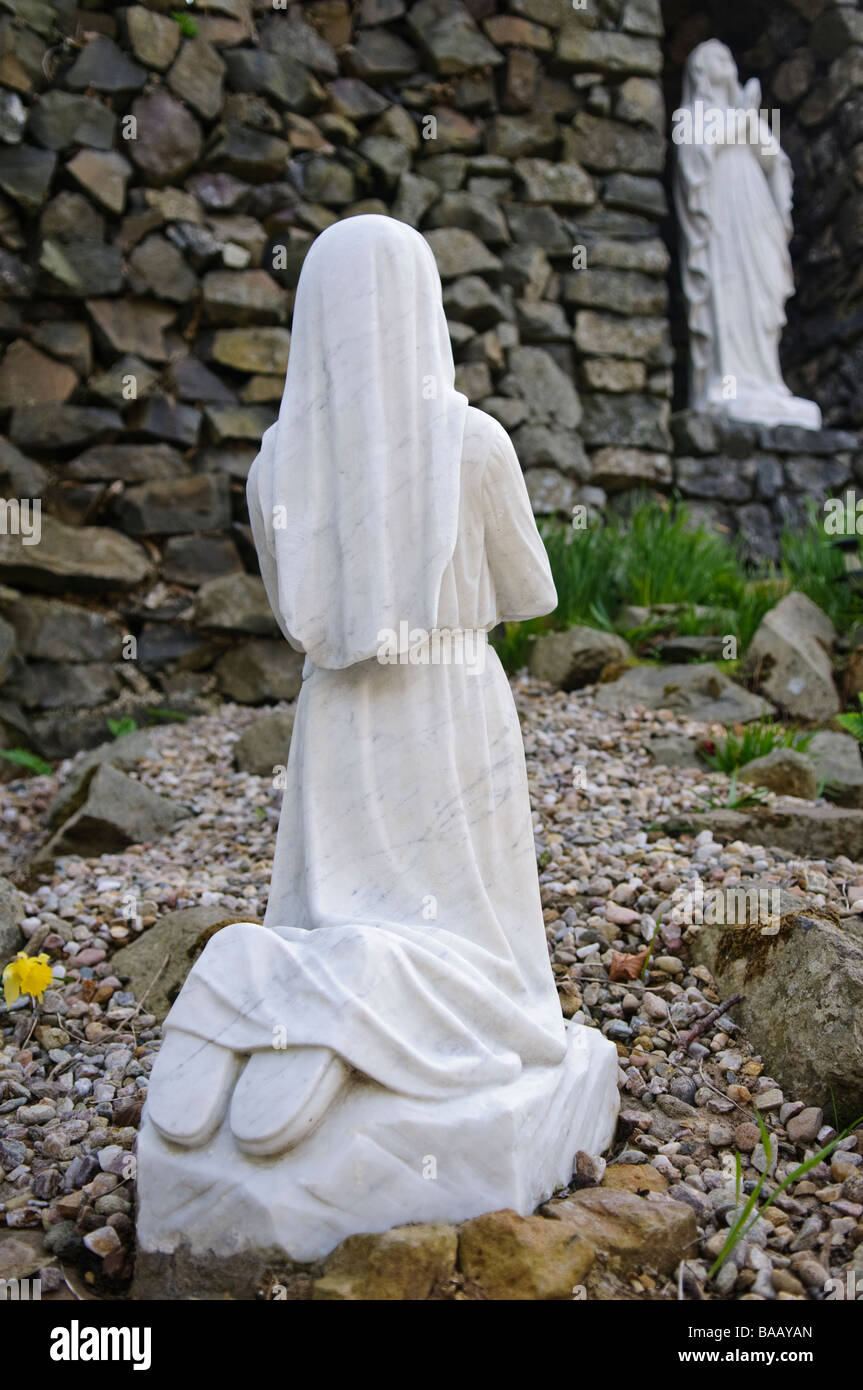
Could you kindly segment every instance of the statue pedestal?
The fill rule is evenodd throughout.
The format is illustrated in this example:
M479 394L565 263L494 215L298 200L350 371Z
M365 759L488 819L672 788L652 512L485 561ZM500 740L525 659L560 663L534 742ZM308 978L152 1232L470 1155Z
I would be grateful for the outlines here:
M185 1150L163 1142L145 1115L139 1142L140 1169L137 1261L134 1292L136 1298L218 1297L253 1298L264 1271L319 1261L348 1236L414 1222L455 1224L488 1211L510 1208L526 1216L571 1178L576 1151L602 1152L612 1140L618 1107L616 1048L595 1029L567 1027L568 1051L559 1068L527 1069L514 1083L437 1101L414 1101L359 1078L342 1093L317 1130L294 1150L270 1159L250 1158L238 1150L226 1121L208 1146Z

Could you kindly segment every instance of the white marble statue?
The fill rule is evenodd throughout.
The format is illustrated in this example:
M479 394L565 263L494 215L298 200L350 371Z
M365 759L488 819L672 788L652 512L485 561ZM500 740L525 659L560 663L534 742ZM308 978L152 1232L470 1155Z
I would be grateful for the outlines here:
M690 407L770 426L788 424L820 429L821 415L816 403L793 396L783 379L779 359L780 334L786 321L784 305L794 291L790 254L792 183L791 165L760 106L761 90L756 78L741 88L733 56L725 44L712 39L695 47L686 64L682 105L673 118L672 139L676 146L675 199L681 235L681 273L688 314L690 349Z
M300 1261L322 1257L347 1235L414 1221L457 1221L504 1206L526 1213L571 1175L575 1150L601 1151L613 1137L617 1106L617 1049L596 1030L564 1024L547 954L520 728L508 681L486 635L495 623L549 613L557 598L517 458L503 428L457 393L437 267L423 236L396 220L367 214L339 222L320 235L307 256L297 292L290 363L278 421L266 433L247 482L250 514L264 583L286 641L305 654L265 924L235 923L213 935L166 1020L166 1040L153 1070L139 1148L139 1246L146 1252L189 1251L204 1256L275 1248ZM272 748L273 766L285 763L285 748Z

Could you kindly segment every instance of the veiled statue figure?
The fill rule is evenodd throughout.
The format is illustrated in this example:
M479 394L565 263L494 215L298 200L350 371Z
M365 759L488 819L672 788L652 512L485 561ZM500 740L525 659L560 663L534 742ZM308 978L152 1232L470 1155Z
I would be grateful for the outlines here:
M597 1030L564 1022L548 959L522 740L509 682L486 634L496 623L550 612L558 600L518 460L504 428L458 393L437 268L425 238L394 218L364 214L324 230L307 255L297 291L290 360L279 419L265 434L246 488L252 528L268 599L286 641L305 654L264 924L233 922L211 937L167 1018L165 1042L153 1069L139 1147L139 1261L184 1250L201 1259L268 1250L303 1261L320 1258L348 1235L416 1221L456 1221L506 1206L526 1213L570 1178L576 1149L600 1152L612 1139L618 1106L616 1048ZM285 748L272 748L273 766L285 764Z
M779 357L780 336L786 321L784 303L795 292L788 244L791 236L792 174L789 160L760 107L761 91L756 78L741 87L734 58L726 45L714 39L696 46L686 63L682 106L674 115L672 138L676 145L675 200L681 235L681 275L688 313L690 349L690 407L770 426L787 424L820 429L821 413L816 403L793 396L783 379Z

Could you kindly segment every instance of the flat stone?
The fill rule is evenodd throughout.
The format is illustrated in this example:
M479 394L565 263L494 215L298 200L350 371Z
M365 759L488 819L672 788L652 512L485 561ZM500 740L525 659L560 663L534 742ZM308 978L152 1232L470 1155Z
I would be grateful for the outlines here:
M46 819L49 828L54 829L62 825L84 800L92 771L97 766L108 764L119 770L137 769L141 761L157 757L157 750L150 729L139 729L99 745L76 757L49 806Z
M769 697L793 716L824 722L841 709L832 673L832 665L829 653L836 638L835 628L826 614L803 593L793 592L786 595L762 619L747 652L747 663L758 672L760 686Z
M48 514L41 517L41 544L25 546L20 535L0 534L0 574L8 582L50 592L62 592L66 589L79 592L101 592L134 587L148 577L150 570L149 558L140 546L121 534L106 527L68 527Z
M0 960L5 964L23 945L24 939L20 924L26 915L21 897L14 885L6 878L0 877ZM0 1278L3 1270L3 1248L0 1244Z
M628 393L608 394L596 392L585 396L581 435L586 444L601 448L618 446L665 454L672 446L667 424L669 412L668 403Z
M195 601L195 622L200 627L223 631L265 636L277 636L279 630L269 605L263 583L258 576L244 573L216 578L201 587Z
M350 1235L326 1260L322 1277L314 1282L313 1299L332 1301L415 1301L429 1299L454 1277L458 1235L454 1226L416 1224L394 1228L381 1234Z
M57 90L49 90L41 95L31 108L28 129L33 138L46 149L60 151L74 145L85 146L97 151L109 151L114 143L117 117L105 104L93 99Z
M181 38L180 28L176 21L141 5L133 5L125 10L124 19L130 44L135 57L144 65L162 72L166 71L175 57Z
M4 690L25 710L42 709L89 708L106 705L120 694L120 681L112 666L102 663L83 663L72 665L50 662L36 662L30 661L16 676L5 683Z
M65 83L75 91L83 91L91 87L104 93L117 94L137 90L144 86L148 76L147 71L127 57L110 37L97 33L89 41L65 76Z
M489 154L498 155L513 160L528 156L546 156L554 154L560 138L559 128L553 114L544 112L533 112L527 115L495 115L489 123L486 146Z
M745 1034L784 1091L833 1112L834 1101L840 1117L857 1117L863 1082L863 926L857 918L840 921L830 910L802 901L780 916L770 936L764 936L757 921L751 927L702 925L693 945L696 959L710 968L722 997L743 992L744 998L731 1013L741 1023ZM798 851L810 858L821 857L825 847L814 839ZM863 824L862 812L838 812L834 814L858 817ZM789 1120L789 1133L796 1123ZM766 837L761 843L776 843Z
M323 90L313 74L299 62L287 54L276 54L265 50L233 49L225 52L229 80L234 90L255 92L270 97L278 104L301 114L316 111L323 99Z
M112 444L98 445L86 450L65 465L64 476L88 481L117 480L126 483L137 483L159 478L171 479L190 472L192 467L179 451L165 444L141 442L133 444Z
M78 192L62 191L49 201L44 208L40 220L40 230L43 238L54 238L60 242L86 240L97 242L103 241L105 233L105 220L88 199Z
M596 116L583 111L574 119L569 145L572 155L585 169L602 173L617 174L622 172L639 175L661 175L664 165L665 140L661 132L649 130L637 129L626 123Z
M294 699L299 693L302 682L303 657L282 639L272 641L258 637L229 650L217 663L215 669L220 691L231 700L250 705Z
M199 587L213 579L242 572L242 565L235 545L228 537L204 536L171 536L166 543L163 555L161 572L166 582L192 587Z
M235 370L265 374L284 375L287 365L290 347L290 331L285 328L251 328L221 329L214 333L209 355L212 361Z
M484 1215L462 1224L459 1233L459 1266L468 1285L477 1287L485 1298L494 1301L572 1300L574 1287L582 1284L594 1261L596 1252L592 1244L572 1231L567 1224L548 1220L541 1216L520 1216L515 1211L505 1210Z
M24 339L17 339L8 346L0 366L0 407L33 406L45 403L66 401L78 385L77 375L72 369L41 352Z
M435 72L442 76L451 76L479 67L497 66L505 60L497 48L485 38L468 11L458 0L420 0L409 8L405 19L410 33L421 45Z
M592 457L591 482L610 492L618 491L637 485L649 485L666 486L672 481L672 469L671 460L668 454L636 449L608 447L597 450Z
M277 768L286 766L289 752L294 720L294 712L277 712L257 718L246 728L234 745L233 760L237 771L272 779Z
M200 126L185 106L162 87L158 87L146 96L137 98L132 105L132 113L137 123L137 138L129 143L130 156L142 172L147 182L158 187L179 182L195 163L201 153L202 137Z
M817 794L817 778L815 766L808 756L791 748L776 747L764 756L751 760L740 769L739 780L766 788L780 795L797 797L813 801Z
M100 294L122 292L124 281L122 252L120 248L94 239L58 241L47 238L42 241L39 257L39 264L42 282L49 292L59 297L86 298Z
M638 1268L648 1268L662 1274L671 1274L682 1259L688 1256L697 1241L697 1227L694 1213L690 1207L659 1194L646 1198L624 1191L601 1187L581 1190L569 1197L548 1203L546 1210L592 1245L612 1268L625 1273Z
M633 74L659 76L662 71L662 48L655 39L592 29L576 20L566 25L560 32L556 50L556 58L560 64L575 71L588 71L617 76Z
M204 412L210 434L213 440L218 443L247 440L259 444L264 432L273 422L276 414L271 407L241 404L236 405L208 405Z
M529 664L531 674L535 679L547 681L558 689L568 691L575 690L594 683L608 664L629 660L633 654L627 642L616 634L577 625L564 632L541 634L532 646Z
M205 119L211 119L220 113L223 100L223 82L226 69L224 62L216 49L202 37L185 40L168 74L168 84L173 92Z
M525 470L525 481L533 512L538 515L564 514L570 517L576 494L576 486L573 480L560 473L557 469L546 467L533 467Z
M23 144L0 149L0 188L26 211L31 213L38 211L47 198L56 165L56 155L50 151Z
M164 362L169 358L163 336L164 329L174 322L176 311L148 300L130 300L91 299L86 301L86 307L96 327L115 352L135 354L149 361Z
M575 342L582 353L628 359L639 359L650 365L668 365L672 356L668 323L665 317L629 316L610 313L601 313L591 309L583 309L576 314Z
M106 210L118 215L124 210L126 198L126 185L133 172L132 167L124 157L115 151L88 150L81 150L67 165L67 169L81 186Z
M521 347L510 352L508 360L508 373L498 386L502 394L523 398L528 406L529 418L532 422L553 424L559 427L575 429L582 419L582 408L578 394L569 377L561 370L548 352L541 348Z
M111 662L120 659L122 647L122 632L119 626L99 612L55 599L20 594L2 602L2 611L14 628L20 653L28 659L51 662Z
M691 719L706 723L720 722L729 725L739 722L744 723L772 714L772 706L765 700L733 682L712 663L695 665L673 665L665 667L635 666L624 672L616 681L598 686L595 698L598 708L621 715L638 706L648 709L669 709L686 713Z
M748 808L744 813L721 810L700 813L691 822L700 829L709 828L716 838L725 841L740 839L750 843L776 846L794 855L806 858L834 858L842 854L855 861L863 859L863 811L834 806L809 806L779 799L767 806Z
M135 247L129 258L129 279L132 292L139 295L151 294L175 303L186 303L198 294L198 281L178 249L163 236L154 235L146 238Z
M226 270L209 272L202 281L202 293L205 315L210 322L243 325L252 323L275 324L283 322L285 315L285 293L265 270L254 269L238 271Z
M65 403L44 403L37 406L20 406L13 409L9 430L10 437L15 443L37 451L71 450L114 436L122 429L122 419L116 411L104 408L77 406Z
M165 836L178 821L189 818L190 808L155 793L141 783L125 775L109 764L103 763L96 766L88 781L78 792L85 796L38 854L39 861L45 863L62 856L72 854L90 857L118 852L130 844L152 842Z
M498 271L502 265L500 259L490 251L474 233L466 229L454 227L429 230L426 238L434 253L441 278L446 280Z
M807 756L814 764L818 780L824 785L823 795L829 800L840 806L863 809L863 763L861 759L859 742L851 735L830 730L819 730L814 735L806 750Z
M128 487L117 502L116 513L123 531L130 535L175 535L190 531L216 531L228 529L231 519L229 479L223 474L199 473L186 478L154 480Z

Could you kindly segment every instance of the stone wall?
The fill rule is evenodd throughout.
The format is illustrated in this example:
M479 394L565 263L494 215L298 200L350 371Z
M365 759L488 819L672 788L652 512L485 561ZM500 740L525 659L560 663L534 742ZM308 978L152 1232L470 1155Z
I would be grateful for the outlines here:
M713 522L752 531L756 557L769 553L785 498L852 477L858 441L848 434L793 441L738 431L732 444L684 414L671 419L674 355L682 318L669 299L674 233L668 216L665 84L702 30L687 30L676 5L667 44L659 0L467 0L318 1L287 7L265 0L197 0L177 22L178 0L112 8L63 0L0 0L0 429L0 496L6 500L0 550L0 722L7 746L26 743L51 757L105 736L105 716L191 708L213 692L248 701L291 696L299 676L264 603L247 525L243 479L282 394L294 286L309 242L334 219L360 211L388 212L424 230L439 262L462 390L511 430L537 512L567 514L575 503L620 506L637 487L683 491ZM810 336L822 320L845 337L860 276L855 111L861 98L855 6L836 6L818 19L819 0L794 0L806 12L787 38L774 25L764 69L778 94L805 67L807 88L786 100L798 113L821 100L820 128L843 148L842 219L829 215L842 257L825 260L818 306L801 309ZM849 371L809 338L794 358L797 386L823 398L833 424L858 424ZM816 200L828 177L827 154L796 150L806 196ZM803 208L798 256L819 258L818 215ZM699 23L725 38L729 16L702 5ZM27 536L29 503L41 503L41 540ZM856 43L831 57L843 23Z

